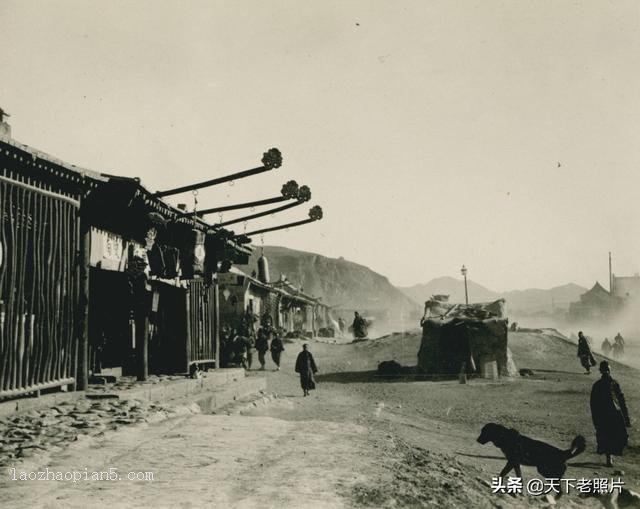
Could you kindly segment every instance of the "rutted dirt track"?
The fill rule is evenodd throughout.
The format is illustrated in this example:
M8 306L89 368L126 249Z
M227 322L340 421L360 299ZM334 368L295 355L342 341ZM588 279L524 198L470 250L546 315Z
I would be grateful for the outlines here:
M544 504L544 499L492 495L487 484L505 462L491 445L481 446L474 441L483 423L497 421L564 448L578 432L587 435L588 451L571 462L567 477L613 477L614 470L623 469L626 482L636 489L639 476L636 423L633 427L630 452L612 469L604 469L601 458L594 454L593 435L588 412L588 391L596 376L581 375L572 345L533 335L517 335L511 339L516 362L537 372L535 377L502 382L475 381L465 386L452 381L380 380L370 372L380 360L394 358L406 364L414 363L418 340L414 335L352 345L310 344L320 369L318 390L303 399L292 365L300 346L287 343L283 371L252 372L252 376L267 376L270 392L279 394L269 405L238 407L228 415L188 415L152 425L131 426L69 449L45 467L59 471L100 471L116 468L125 479L128 471L153 471L155 481L82 481L77 483L48 481L11 481L8 476L0 480L0 506L25 507L340 507L348 506L515 507ZM638 408L638 385L636 371L621 367L614 373L627 393L630 409ZM594 499L586 500L564 496L561 505L599 506ZM524 468L525 477L537 475L532 468Z

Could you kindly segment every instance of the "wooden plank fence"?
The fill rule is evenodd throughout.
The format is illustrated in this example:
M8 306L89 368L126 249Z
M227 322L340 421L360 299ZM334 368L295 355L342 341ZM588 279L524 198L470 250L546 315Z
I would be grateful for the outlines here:
M187 293L188 303L188 323L189 333L187 339L187 367L194 363L210 363L216 361L217 323L217 294L215 285L206 286L202 280L190 280Z
M20 177L3 169L0 175L0 398L75 383L78 352L76 318L79 291L77 257L79 250L79 203L74 197L53 191L50 187L28 178Z

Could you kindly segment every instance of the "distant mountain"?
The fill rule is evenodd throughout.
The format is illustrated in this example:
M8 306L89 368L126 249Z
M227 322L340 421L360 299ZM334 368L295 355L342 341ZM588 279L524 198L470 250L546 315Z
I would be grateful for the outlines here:
M581 294L585 293L587 289L573 283L567 284L549 289L535 289L517 290L503 293L502 297L506 299L508 308L517 311L537 312L540 311L550 311L555 308L559 308L568 309L570 303L578 301Z
M508 309L512 311L524 311L529 312L550 311L554 308L568 308L570 302L575 302L587 289L572 283L548 289L535 289L517 290L501 293L490 290L468 279L469 300L471 303L492 301L501 298L506 300ZM447 277L439 277L425 284L419 284L409 287L399 289L419 304L422 304L434 294L441 294L450 295L450 302L464 302L464 284L463 280Z
M446 276L433 279L425 284L417 284L413 286L399 289L418 303L422 305L434 294L442 294L450 296L450 302L465 302L464 280L460 280ZM499 299L501 295L467 279L469 298L470 303L479 302L485 302Z
M264 253L268 261L271 281L277 281L283 273L292 284L302 288L305 293L321 298L324 303L343 309L355 309L367 312L386 312L391 317L415 315L420 309L419 305L390 283L386 277L364 266L341 258L335 259L312 253L274 246L264 246ZM249 265L239 267L249 274L257 268L257 261L261 254L260 249L256 249L250 258Z

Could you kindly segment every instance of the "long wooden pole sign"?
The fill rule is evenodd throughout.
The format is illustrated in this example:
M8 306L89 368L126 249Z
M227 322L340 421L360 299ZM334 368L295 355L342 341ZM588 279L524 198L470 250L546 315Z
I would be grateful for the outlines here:
M262 166L206 181L199 183L154 193L159 198L212 186L269 171L273 169L278 168L282 165L282 156L280 151L276 148L272 148L263 154L262 162Z

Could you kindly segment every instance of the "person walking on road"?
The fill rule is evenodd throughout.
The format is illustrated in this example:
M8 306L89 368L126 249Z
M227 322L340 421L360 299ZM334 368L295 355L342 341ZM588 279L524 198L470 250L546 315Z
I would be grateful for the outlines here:
M618 332L614 339L613 351L614 355L615 358L619 358L623 356L624 354L625 342L623 338L620 333L621 332Z
M366 338L367 334L367 323L365 319L356 311L354 314L354 319L352 325L353 334L355 339L361 339Z
M593 356L588 342L586 338L581 331L578 334L578 348L577 355L579 358L582 365L585 369L585 374L590 374L590 370L591 366L595 366L596 362Z
M590 403L592 418L596 432L597 446L597 453L606 455L606 466L613 466L611 455L621 455L628 442L628 434L626 428L630 426L630 421L624 396L618 382L611 377L610 367L608 361L602 361L599 367L601 374L601 379L595 382L592 387Z
M295 372L299 373L300 377L301 386L304 392L304 396L308 396L310 390L315 390L315 380L314 376L317 372L317 367L312 354L308 350L308 345L303 343L303 350L299 354L296 361Z
M276 366L276 371L280 370L281 355L284 350L283 343L279 333L276 331L271 342L271 347L270 347L272 359Z
M601 346L601 350L605 356L609 356L611 352L612 348L612 346L608 339L609 338L605 338Z
M269 349L268 332L263 326L258 330L257 337L255 344L255 347L258 353L258 358L260 365L260 370L264 370L266 362L266 353Z

